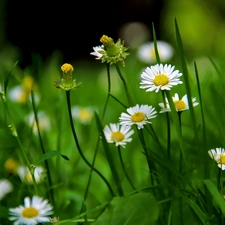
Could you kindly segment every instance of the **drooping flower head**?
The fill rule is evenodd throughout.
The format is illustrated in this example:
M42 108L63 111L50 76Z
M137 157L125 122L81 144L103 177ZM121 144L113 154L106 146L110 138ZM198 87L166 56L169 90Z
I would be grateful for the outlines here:
M149 43L142 44L139 48L137 54L139 59L144 62L147 63L155 63L156 61L156 57L154 45L154 42L147 42ZM160 61L163 62L165 62L169 60L173 55L173 50L172 46L168 43L163 41L157 41L157 49L160 57Z
M13 190L13 186L12 186L11 182L6 179L0 179L0 200L2 200L5 196L7 194Z
M179 99L179 96L176 92L174 96L172 96L173 103L174 101L176 111L181 112L187 110L189 110L189 106L187 94L182 97L182 99ZM168 100L169 99L165 98L166 107L164 103L159 103L159 105L161 108L160 114L161 113L167 112L171 111ZM200 103L196 102L196 98L194 98L196 97L192 98L192 104L194 108L196 106Z
M127 113L122 113L120 117L119 116L120 124L122 125L131 126L135 124L136 126L137 124L138 129L142 129L143 128L145 124L149 123L149 124L151 123L150 119L155 118L157 113L154 107L147 105L143 105L139 106L138 103L136 106L128 108L127 111Z
M131 128L130 126L122 125L120 127L120 124L114 124L112 123L108 126L107 124L104 128L104 134L106 138L107 142L111 143L115 143L116 146L120 146L125 147L125 145L129 142L131 142L132 138L130 138L131 136L134 132Z
M122 62L123 65L125 65L124 59L130 54L127 52L128 48L126 47L124 47L124 42L121 42L121 40L119 38L116 44L112 38L105 35L104 35L100 38L100 42L104 45L93 47L94 52L92 52L89 54L96 56L96 59L101 60L103 64L105 62L110 64L110 65L114 64L118 62Z
M10 215L9 220L11 221L15 221L14 224L17 225L27 224L28 225L36 225L34 224L49 222L50 220L49 216L53 214L53 210L52 212L53 207L48 202L48 201L38 196L33 196L31 200L28 196L24 200L24 205L20 205L19 207L15 208L10 208L9 211Z
M70 64L66 63L61 66L62 73L62 77L61 79L59 78L54 82L54 86L57 88L59 88L66 91L73 90L74 90L81 86L81 83L77 83L76 80L77 79L73 79L72 74L74 70L73 66Z
M157 92L160 90L170 90L173 86L184 83L178 78L183 75L178 70L174 70L175 67L169 64L170 65L164 64L166 65L160 64L156 64L156 65L149 67L146 68L141 74L141 80L140 84L141 84L140 88L145 89L147 89L146 92L154 91Z
M219 147L219 148L214 149L210 149L208 152L209 156L216 161L217 164L219 168L222 168L220 169L225 170L225 152L224 148Z

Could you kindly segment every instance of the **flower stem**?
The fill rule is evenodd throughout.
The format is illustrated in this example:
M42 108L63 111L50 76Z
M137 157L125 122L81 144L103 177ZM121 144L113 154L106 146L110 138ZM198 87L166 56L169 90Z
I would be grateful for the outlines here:
M128 102L129 105L132 105L132 100L129 92L128 89L126 82L118 65L119 64L115 64L117 72L118 72L119 76L123 83L125 90Z
M123 160L120 147L119 145L118 148L119 158L124 172L125 176L127 179L129 183L134 190L136 190L136 189L131 180L129 176L126 171Z
M69 90L67 91L66 92L66 96L68 109L70 124L71 128L75 143L77 147L79 153L81 157L87 165L101 177L109 189L110 193L113 195L114 195L112 189L110 185L104 176L95 168L90 164L83 154L83 153L79 144L79 143L75 129L73 123L73 121L71 109L70 94L70 90Z

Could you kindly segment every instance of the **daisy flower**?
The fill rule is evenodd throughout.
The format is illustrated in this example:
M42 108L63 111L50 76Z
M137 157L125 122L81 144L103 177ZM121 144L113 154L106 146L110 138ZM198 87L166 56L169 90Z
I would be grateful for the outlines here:
M108 126L107 124L104 128L104 134L108 143L115 143L116 146L122 145L120 146L125 147L126 143L131 142L132 138L129 137L134 133L134 131L130 129L132 128L130 126L122 125L120 127L120 124L114 124L112 123Z
M9 211L10 215L9 220L11 221L15 221L14 224L15 225L25 224L30 225L35 225L35 224L48 222L50 221L48 216L52 214L53 213L52 208L52 207L48 202L48 201L43 199L43 198L37 196L33 196L32 200L28 197L27 196L24 200L24 206L20 205L19 207L15 208L10 208Z
M77 119L80 123L85 124L90 124L91 120L92 121L94 114L94 110L90 107L81 107L76 106L72 107L72 114L73 118Z
M146 63L152 63L156 62L156 57L154 45L154 42L147 42L149 43L142 44L139 48L137 52L138 58L142 61ZM173 49L171 45L166 42L162 41L157 41L157 48L160 58L161 61L164 62L169 60L173 55Z
M18 175L22 181L28 183L28 184L32 184L33 183L33 179L31 174L28 168L29 167L23 166L19 166L17 170ZM40 166L36 166L34 169L34 174L35 180L38 184L39 183L44 180L45 174L45 170Z
M160 90L170 90L172 86L173 86L184 83L178 78L183 75L178 70L174 70L174 66L165 64L166 65L160 64L156 64L156 65L149 67L146 68L141 74L141 80L140 84L141 84L140 88L145 89L147 89L146 92L155 91L156 93Z
M121 41L119 38L116 43L112 38L107 36L108 35L104 35L100 38L100 42L103 44L100 46L93 47L94 52L92 52L89 54L96 56L96 59L101 61L103 63L105 62L110 64L110 65L114 64L118 62L122 62L123 65L125 65L125 60L129 53L127 52L128 48L124 46L124 41Z
M0 179L0 200L2 200L5 196L7 194L13 190L13 187L11 183L6 179Z
M209 156L213 159L215 160L218 165L218 167L222 169L223 170L225 170L225 152L224 148L217 148L215 149L210 149L208 152Z
M179 99L179 96L176 92L175 94L172 98L173 101L175 105L176 111L177 111L181 112L189 109L188 98L187 99L187 94L182 97L182 99ZM169 112L171 110L168 102L168 99L167 98L165 99L166 105L165 107L164 103L159 103L159 105L161 108L161 109L160 113ZM200 103L196 102L196 98L195 97L191 99L193 100L192 101L193 107L197 106Z
M143 105L139 106L138 103L136 106L128 108L127 111L129 113L122 113L119 119L120 120L120 124L123 125L131 126L134 124L136 124L138 128L138 129L142 129L146 123L150 123L152 122L148 120L154 118L157 116L156 113L155 108L151 107L153 106Z
M104 50L104 46L102 45L103 46L99 46L93 47L94 52L89 53L94 56L96 56L96 59L99 60L103 57L103 54L100 52Z

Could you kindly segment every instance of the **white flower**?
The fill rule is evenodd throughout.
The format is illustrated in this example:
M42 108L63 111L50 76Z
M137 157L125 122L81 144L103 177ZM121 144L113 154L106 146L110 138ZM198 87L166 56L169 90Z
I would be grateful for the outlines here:
M156 113L155 108L151 107L153 106L143 105L139 106L138 103L136 106L128 108L127 110L128 114L126 113L122 113L119 119L120 120L120 124L123 125L131 126L134 124L136 124L138 128L138 129L142 129L146 123L150 123L152 122L148 120L154 118L157 116Z
M27 196L24 200L24 206L20 205L19 207L15 208L11 208L9 209L10 215L9 220L14 221L14 225L20 225L24 224L29 225L34 225L40 223L48 222L50 221L48 216L52 214L53 213L52 208L52 207L48 202L48 201L43 199L43 198L37 196L33 196L32 200L28 197Z
M179 99L179 96L176 92L175 94L172 98L173 101L175 105L176 111L182 111L189 110L189 107L187 94L182 97L182 99ZM166 108L164 104L165 103L159 103L159 105L161 108L160 114L161 113L167 112L171 111L168 101L167 97L165 100L166 104ZM196 106L200 103L196 102L196 98L194 98L196 97L192 98L192 102L194 108Z
M149 43L142 44L139 48L137 54L140 60L146 63L155 63L156 61L156 57L154 45L154 42L147 42ZM173 55L173 51L174 53L172 46L166 42L162 41L157 41L157 48L161 62L163 62L168 61Z
M209 156L217 162L219 168L222 168L220 169L225 170L225 152L224 148L215 148L217 149L212 149L208 151Z
M6 179L0 179L0 200L2 200L5 196L7 194L13 190L13 186L12 186L11 182L10 182Z
M25 103L27 100L27 94L22 86L16 86L11 89L9 91L8 95L11 100L15 102L21 103Z
M122 125L120 128L120 124L112 124L112 123L108 126L107 124L104 128L104 134L106 138L107 142L111 143L115 143L116 146L122 145L120 146L125 147L126 143L131 142L132 138L129 137L135 132L133 130L129 130L132 128L130 126Z
M146 92L153 91L157 92L160 90L170 90L172 86L183 83L180 79L179 77L183 75L178 70L174 70L174 66L165 64L166 65L160 64L156 64L156 65L149 67L146 68L141 74L141 80L140 84L141 84L140 88L145 89L147 89Z
M93 47L94 52L92 52L89 54L96 56L96 59L99 60L103 57L103 54L99 53L104 50L104 46L102 45L103 46L99 46Z
M41 131L45 131L50 129L50 120L48 116L47 116L45 112L41 111L39 111L37 115L38 116L39 128ZM38 134L38 128L36 124L34 113L33 112L29 114L25 117L26 122L32 127L34 134Z
M19 176L22 181L27 183L29 184L33 184L33 179L31 174L28 168L29 167L24 166L20 166L17 168L17 172ZM38 183L42 182L45 177L45 170L40 166L36 166L34 169L34 173L35 181Z
M90 107L81 107L75 106L73 107L72 108L72 114L73 118L77 119L77 120L83 124L89 124L93 118L94 114L94 110Z

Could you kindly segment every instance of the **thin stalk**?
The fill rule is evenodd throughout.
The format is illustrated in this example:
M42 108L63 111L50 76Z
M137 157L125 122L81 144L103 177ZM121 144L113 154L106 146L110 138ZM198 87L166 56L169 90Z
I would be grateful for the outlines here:
M121 152L121 150L120 146L118 146L118 150L120 162L122 166L125 176L127 179L129 183L134 190L136 190L136 189L131 180L128 174L127 173L123 160Z
M110 185L104 176L95 168L90 164L83 154L83 153L80 146L75 129L73 123L73 121L71 109L70 94L70 90L68 91L66 91L66 95L67 105L70 123L71 128L75 143L77 147L77 149L81 157L88 166L89 167L94 171L100 176L107 186L111 194L113 195L113 193L112 189Z
M45 152L44 144L43 143L41 134L39 125L39 121L36 108L35 104L33 91L31 91L31 96L33 111L34 112L35 120L37 128L39 140L42 152L42 154L45 154L46 150ZM53 203L54 206L54 198L53 189L51 188L52 186L52 180L50 172L49 163L48 165L48 160L46 160L44 161L47 173L47 175L49 186L49 191L50 197Z
M154 184L153 172L153 168L151 164L150 157L148 150L146 146L146 145L143 132L141 128L139 131L140 132L138 132L141 143L144 150L147 162L150 174L151 185L153 186Z
M115 64L117 72L119 75L120 79L121 79L125 89L125 91L127 98L129 106L132 104L132 100L130 94L125 80L119 67L118 64Z
M110 72L110 68L109 64L106 64L107 70L107 76L108 80L107 78L108 82L108 91L106 101L103 109L102 120L104 120L104 115L105 117L106 110L108 103L110 95L111 89L111 85Z

